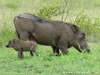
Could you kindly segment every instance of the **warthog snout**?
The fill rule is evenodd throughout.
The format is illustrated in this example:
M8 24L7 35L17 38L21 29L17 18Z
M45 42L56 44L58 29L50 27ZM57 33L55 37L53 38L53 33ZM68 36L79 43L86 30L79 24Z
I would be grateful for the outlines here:
M7 48L10 46L6 45Z

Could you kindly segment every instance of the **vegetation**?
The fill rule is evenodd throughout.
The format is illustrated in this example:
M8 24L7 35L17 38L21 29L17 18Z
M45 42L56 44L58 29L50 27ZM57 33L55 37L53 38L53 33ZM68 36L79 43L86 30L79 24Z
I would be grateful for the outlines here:
M7 74L8 75L29 75L27 74L34 75L32 74L39 75L82 75L100 75L100 51L100 16L99 11L100 13L100 4L99 0L0 0L0 74L3 75ZM16 38L15 29L13 22L14 16L15 16L21 13L31 13L39 16L42 18L53 20L60 20L69 22L73 23L77 25L85 31L87 35L87 40L88 40L91 51L91 53L90 54L84 53L80 53L76 50L74 48L70 48L69 51L69 55L67 56L62 56L64 55L57 57L49 55L52 54L52 50L51 47L43 46L39 45L38 49L39 55L38 57L36 56L31 57L28 52L26 53L25 54L25 58L21 60L17 58L17 52L12 49L7 49L5 46L8 41L13 38Z
M69 55L63 56L63 55L58 57L49 55L52 54L52 51L50 47L42 46L40 46L38 47L39 55L38 57L34 55L32 58L29 54L29 52L25 53L25 58L23 59L22 60L17 58L17 52L12 49L8 49L4 47L0 48L0 54L1 52L0 59L0 74L3 75L7 74L8 75L29 75L27 74L34 75L32 74L39 75L48 75L46 74L51 75L99 75L100 73L99 74L100 66L100 58L99 60L100 54L99 55L100 51L100 47L99 44L91 43L90 42L90 46L92 51L90 54L84 53L80 53L76 50L73 48L69 49Z

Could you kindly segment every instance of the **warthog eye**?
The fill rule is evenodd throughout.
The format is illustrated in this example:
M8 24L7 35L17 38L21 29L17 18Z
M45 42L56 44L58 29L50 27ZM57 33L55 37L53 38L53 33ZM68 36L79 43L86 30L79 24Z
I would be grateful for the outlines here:
M81 35L85 37L85 33L81 33L83 34Z
M82 38L85 38L85 33L82 33Z
M85 38L85 33L81 33L79 37L80 39Z

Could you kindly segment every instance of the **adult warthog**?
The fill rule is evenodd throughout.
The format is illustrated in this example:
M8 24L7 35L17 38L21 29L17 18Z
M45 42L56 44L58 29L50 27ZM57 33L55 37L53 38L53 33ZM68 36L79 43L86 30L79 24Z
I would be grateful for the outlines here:
M90 52L90 51L88 47L84 31L83 32L80 28L73 24L65 22L59 21L51 21L42 19L34 15L26 13L22 14L20 14L16 16L15 15L14 22L14 23L18 37L19 39L23 40L27 40L27 39L36 41L38 44L47 45L51 46L53 49L53 51L55 55L59 55L60 54L59 52L59 48L63 54L67 54L68 52L68 48L72 47L76 48L79 52L82 52L82 50L89 52Z

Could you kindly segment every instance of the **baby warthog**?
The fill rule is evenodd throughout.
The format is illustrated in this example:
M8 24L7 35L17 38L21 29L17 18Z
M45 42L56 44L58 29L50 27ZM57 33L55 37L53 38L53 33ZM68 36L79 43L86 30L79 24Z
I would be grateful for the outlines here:
M17 39L12 39L14 40L9 41L7 45L5 46L8 48L14 48L17 52L18 50L18 57L20 58L24 58L24 56L23 52L28 51L30 51L31 56L33 56L33 51L38 57L37 51L36 53L37 43L34 41L25 41Z

